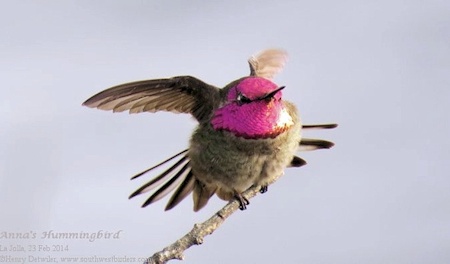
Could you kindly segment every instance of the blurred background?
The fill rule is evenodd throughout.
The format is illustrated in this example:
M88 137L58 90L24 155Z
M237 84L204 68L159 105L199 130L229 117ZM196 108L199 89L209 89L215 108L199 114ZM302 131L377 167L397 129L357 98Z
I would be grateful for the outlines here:
M188 232L195 223L204 221L226 204L215 197L200 213L193 213L191 197L172 210L164 213L165 200L144 209L140 208L147 196L128 200L127 196L153 175L130 182L131 176L186 148L196 123L189 115L165 113L130 115L126 113L115 114L80 106L88 97L110 86L137 80L189 74L220 87L249 73L247 58L263 49L277 47L288 50L290 59L285 69L274 81L285 86L284 97L297 105L305 123L338 122L339 128L327 131L309 131L304 135L335 141L333 150L302 153L309 165L298 169L291 169L264 194L252 199L248 210L233 214L203 245L193 247L184 254L188 263L450 263L450 118L450 1L224 1L3 1L0 13L0 72L2 80L0 102L0 232L77 232L120 231L120 239L100 239L93 242L80 239L0 239L0 245L62 244L70 246L67 252L0 252L14 256L37 256L72 257L109 256L148 257Z

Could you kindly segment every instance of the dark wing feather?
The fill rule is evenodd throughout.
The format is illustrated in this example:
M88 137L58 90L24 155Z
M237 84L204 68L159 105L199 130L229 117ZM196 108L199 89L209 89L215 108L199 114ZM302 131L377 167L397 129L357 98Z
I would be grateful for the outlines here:
M84 102L83 105L104 110L111 110L114 112L120 112L128 110L131 113L167 111L178 113L190 113L199 121L203 121L209 117L214 109L220 104L220 89L191 76L178 76L171 78L147 80L127 83L109 88L93 96Z
M299 144L300 147L299 151L305 151L321 149L328 149L334 146L334 143L329 141L318 139L301 138L301 140Z
M294 156L289 166L290 167L300 167L305 165L308 163L305 160L297 156Z
M318 124L314 125L304 125L303 124L302 129L332 129L337 127L339 125L335 124Z
M307 151L321 149L328 149L334 146L334 143L329 141L319 139L315 139L305 138L302 137L299 143L299 151ZM302 125L302 130L313 129L332 129L337 127L339 125L335 124L318 124L314 125ZM305 160L297 156L294 156L290 164L289 163L289 167L299 167L303 166L307 164Z

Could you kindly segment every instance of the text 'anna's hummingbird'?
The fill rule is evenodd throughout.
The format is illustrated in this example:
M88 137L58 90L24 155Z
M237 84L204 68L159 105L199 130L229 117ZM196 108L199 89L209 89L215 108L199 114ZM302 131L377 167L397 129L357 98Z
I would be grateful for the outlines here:
M98 93L83 103L85 106L118 112L127 110L131 113L166 111L178 113L190 113L199 123L191 138L189 148L153 167L135 175L133 179L175 159L179 158L172 166L131 194L130 198L160 187L144 202L143 207L161 199L176 188L165 209L170 210L193 191L194 212L205 206L212 195L217 194L220 198L228 201L237 198L240 204L240 209L245 209L248 202L241 194L251 186L261 186L261 192L267 191L267 186L271 179L282 174L286 167L299 167L306 164L304 160L294 155L300 149L309 150L333 147L332 142L322 140L301 138L300 130L312 128L335 128L336 124L312 125L302 125L296 107L291 103L282 99L282 90L285 86L277 86L271 79L283 68L287 60L287 53L278 49L268 49L249 59L250 75L234 81L220 89L191 76L179 76L171 78L139 81L116 86Z

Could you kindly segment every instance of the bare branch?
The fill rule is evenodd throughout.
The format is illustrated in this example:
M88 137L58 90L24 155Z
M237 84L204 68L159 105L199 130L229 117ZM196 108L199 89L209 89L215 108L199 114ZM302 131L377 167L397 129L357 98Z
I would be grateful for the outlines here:
M170 260L173 259L184 260L184 251L194 245L199 245L203 243L204 237L211 234L231 215L240 208L237 200L233 200L216 213L210 218L204 222L195 224L192 230L172 244L148 258L144 264L161 264L166 263ZM252 186L242 194L243 196L249 200L258 194L261 188L260 186ZM281 175L274 178L269 184L274 183Z

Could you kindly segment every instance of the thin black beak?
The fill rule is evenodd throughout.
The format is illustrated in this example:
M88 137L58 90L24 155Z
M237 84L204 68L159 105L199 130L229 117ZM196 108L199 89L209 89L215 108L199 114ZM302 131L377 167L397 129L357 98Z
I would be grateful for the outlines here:
M273 97L276 93L284 89L285 87L286 86L282 86L269 93L257 99L262 100L269 99Z

